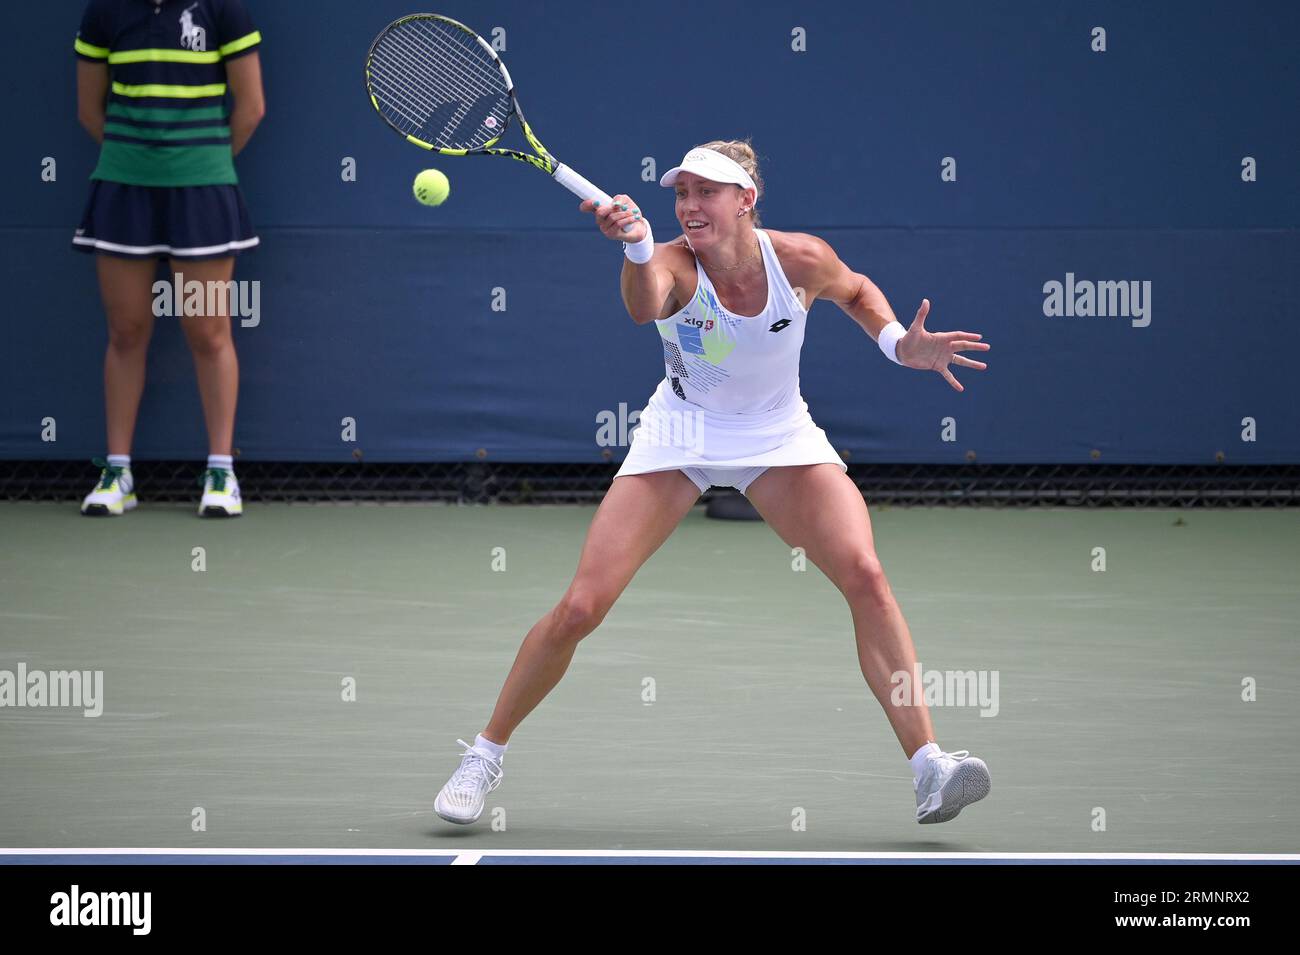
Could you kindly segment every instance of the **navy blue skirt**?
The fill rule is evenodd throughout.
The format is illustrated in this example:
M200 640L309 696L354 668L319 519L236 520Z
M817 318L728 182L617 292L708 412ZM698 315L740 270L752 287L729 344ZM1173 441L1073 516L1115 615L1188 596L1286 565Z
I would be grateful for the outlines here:
M137 186L94 179L81 224L72 241L75 249L129 258L213 259L233 256L258 244L241 192L236 184L175 187Z

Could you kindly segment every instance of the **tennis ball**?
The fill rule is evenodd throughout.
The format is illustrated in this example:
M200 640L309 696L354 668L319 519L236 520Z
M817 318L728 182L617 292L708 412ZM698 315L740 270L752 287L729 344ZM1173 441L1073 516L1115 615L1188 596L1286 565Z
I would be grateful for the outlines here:
M430 206L437 206L443 203L448 197L450 189L449 180L441 171L434 169L425 169L418 174L414 180L413 191L415 196L420 203Z

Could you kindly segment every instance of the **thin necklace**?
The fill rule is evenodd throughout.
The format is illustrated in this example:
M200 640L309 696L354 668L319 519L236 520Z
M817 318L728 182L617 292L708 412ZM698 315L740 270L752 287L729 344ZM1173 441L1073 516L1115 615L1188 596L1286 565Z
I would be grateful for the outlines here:
M705 266L714 271L733 271L758 258L761 253L761 246L756 248L755 253L735 265L727 266Z

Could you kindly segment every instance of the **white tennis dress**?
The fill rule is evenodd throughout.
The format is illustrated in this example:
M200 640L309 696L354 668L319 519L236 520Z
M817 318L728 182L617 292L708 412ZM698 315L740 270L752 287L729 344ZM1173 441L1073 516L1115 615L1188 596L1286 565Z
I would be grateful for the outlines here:
M681 468L702 492L712 485L737 487L741 492L768 467L829 463L848 469L813 418L799 390L799 363L807 312L786 279L767 233L756 228L767 276L768 300L764 310L751 318L730 313L721 303L712 284L697 260L698 286L692 301L675 314L656 321L665 354L666 375L643 409L627 455L616 477Z

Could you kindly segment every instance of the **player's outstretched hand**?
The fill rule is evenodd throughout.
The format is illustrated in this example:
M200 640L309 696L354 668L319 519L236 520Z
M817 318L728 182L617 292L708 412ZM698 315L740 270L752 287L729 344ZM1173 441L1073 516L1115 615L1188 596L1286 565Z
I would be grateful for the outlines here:
M594 213L597 225L603 235L612 240L630 243L638 242L645 237L648 226L635 203L626 195L613 196L612 203L606 203L599 200L584 200L580 205L580 211Z
M953 364L985 371L987 364L956 353L969 350L988 351L991 345L980 341L982 335L963 331L932 333L925 329L925 321L931 304L924 298L913 322L903 337L896 343L896 356L901 364L912 368L937 371L955 390L964 391L963 387L948 369Z

